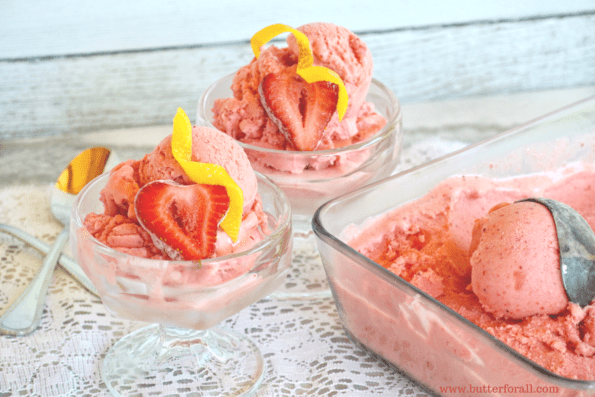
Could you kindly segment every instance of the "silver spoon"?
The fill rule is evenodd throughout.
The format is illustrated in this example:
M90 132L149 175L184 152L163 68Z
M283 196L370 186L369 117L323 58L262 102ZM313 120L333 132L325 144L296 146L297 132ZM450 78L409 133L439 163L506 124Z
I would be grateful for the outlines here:
M584 218L571 207L556 200L544 198L529 198L521 201L531 201L544 205L552 214L556 227L560 253L560 267L563 284L569 300L583 307L588 306L595 297L595 234Z
M70 211L76 195L90 181L107 169L106 165L111 153L107 148L92 148L84 151L74 158L60 176L51 194L50 205L53 216L65 226L55 240L44 259L40 269L31 282L19 297L0 317L0 333L14 335L26 335L38 328L52 274L64 246L68 240L69 233Z
M57 263L69 274L91 293L99 297L97 290L77 263L70 257L62 252ZM47 255L51 247L51 246L32 235L10 225L0 224L0 231L11 235L21 240L34 248L38 251L46 255Z

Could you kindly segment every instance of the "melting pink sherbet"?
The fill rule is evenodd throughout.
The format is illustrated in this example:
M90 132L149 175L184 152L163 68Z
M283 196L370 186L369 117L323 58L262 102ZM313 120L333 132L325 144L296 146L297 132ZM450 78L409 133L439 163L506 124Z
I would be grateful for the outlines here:
M535 202L519 202L513 204L496 206L484 217L477 220L473 229L473 238L470 249L470 261L472 269L472 289L479 299L485 309L497 317L520 319L537 314L558 314L567 307L568 302L561 276L559 247L554 219L547 207Z
M403 205L377 218L369 220L361 226L352 225L343 232L349 245L451 308L536 363L560 375L574 379L593 380L595 372L595 304L582 308L568 301L562 286L552 217L546 209L534 208L535 213L515 204L507 205L488 213L490 209L503 202L510 203L522 198L533 197L552 198L572 206L595 228L595 201L591 200L595 177L595 165L577 164L565 168L556 173L533 175L504 180L491 180L477 176L453 177L443 182L422 198ZM392 333L386 322L378 321L383 326L373 329L365 328L354 330L358 338L376 340L375 336ZM392 302L379 301L385 311L390 312ZM374 288L361 279L359 288ZM480 219L477 224L474 239L472 238L475 219ZM520 251L511 256L509 251L514 248ZM368 327L372 319L361 324ZM438 340L445 335L433 335ZM378 295L389 292L380 290ZM375 344L373 350L381 348ZM498 214L504 217L496 220ZM387 351L389 358L393 352Z

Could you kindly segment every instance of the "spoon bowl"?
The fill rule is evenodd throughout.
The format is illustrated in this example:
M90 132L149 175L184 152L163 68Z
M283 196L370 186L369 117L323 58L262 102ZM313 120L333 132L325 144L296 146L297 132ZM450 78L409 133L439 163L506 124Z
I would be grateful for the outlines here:
M45 300L53 271L60 257L64 246L68 240L69 234L69 227L70 211L77 194L86 184L109 168L108 159L112 165L118 162L111 154L110 150L100 147L96 147L85 150L72 160L59 177L51 193L50 204L51 211L55 218L64 225L62 230L48 251L38 272L28 286L12 305L0 317L0 333L12 335L26 335L38 328L45 303Z
M555 222L560 254L560 270L565 291L570 301L584 307L590 304L595 297L595 235L588 223L578 212L568 205L552 199L542 198L529 198L521 201L530 201L544 205L551 213Z

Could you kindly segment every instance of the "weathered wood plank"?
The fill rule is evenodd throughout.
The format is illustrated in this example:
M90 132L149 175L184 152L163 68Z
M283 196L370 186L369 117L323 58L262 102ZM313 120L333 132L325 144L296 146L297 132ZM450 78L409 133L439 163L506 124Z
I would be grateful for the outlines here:
M403 105L404 118L403 127L406 132L402 142L404 149L417 143L430 141L438 138L461 142L474 143L488 138L585 98L595 95L595 86L587 88L579 88L480 97L410 104ZM123 129L106 130L77 135L75 142L69 142L73 137L68 135L62 136L13 140L0 144L0 187L9 185L33 183L38 184L51 183L58 174L75 155L86 148L100 145L104 145L116 151L120 159L139 159L152 150L166 136L172 132L171 122L164 125ZM398 169L402 170L417 164L409 163L403 158ZM19 164L18 169L13 166Z
M375 35L365 39L375 57L375 76L393 89L401 100L407 102L417 102L455 97L507 93L582 86L595 84L595 15L586 17L555 18L514 23L481 24L445 29L434 28L422 31L411 31L385 35Z
M0 139L54 134L169 123L178 106L184 107L192 118L198 97L214 80L234 71L253 57L247 43L223 46L92 56L57 58L42 61L0 62ZM410 103L468 96L595 85L595 15L578 16L519 21L493 24L489 23L365 34L361 37L369 44L375 59L375 76L394 90L402 102Z
M302 0L298 1L256 0L241 1L233 0L202 1L192 0L99 0L95 1L63 0L57 2L41 0L0 1L0 59L5 59L72 54L92 54L106 52L169 47L208 45L249 40L252 34L267 24L282 22L295 26L314 21L328 21L344 26L355 32L383 31L424 26L464 23L472 21L491 21L574 14L595 11L595 0L552 1L534 0L492 0L488 2L469 0L368 0Z

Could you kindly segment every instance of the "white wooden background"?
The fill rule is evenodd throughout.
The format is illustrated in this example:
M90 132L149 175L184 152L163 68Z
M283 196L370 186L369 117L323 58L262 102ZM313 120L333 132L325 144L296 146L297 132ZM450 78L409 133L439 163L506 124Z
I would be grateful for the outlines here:
M79 133L110 128L168 124L177 107L185 107L192 119L198 97L213 81L234 71L253 57L248 43L252 34L266 25L280 22L295 26L314 21L327 21L342 25L360 35L369 46L375 59L374 76L392 88L404 104L455 98L590 86L595 85L595 0L502 0L486 1L464 0L356 0L244 1L218 0L187 1L127 0L0 0L0 141L17 138Z

